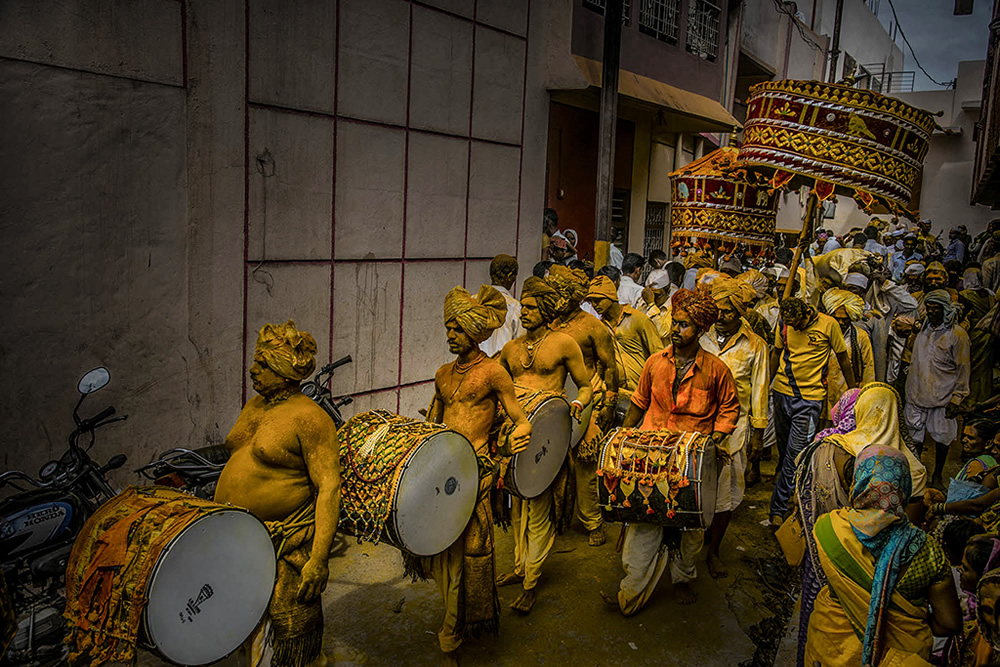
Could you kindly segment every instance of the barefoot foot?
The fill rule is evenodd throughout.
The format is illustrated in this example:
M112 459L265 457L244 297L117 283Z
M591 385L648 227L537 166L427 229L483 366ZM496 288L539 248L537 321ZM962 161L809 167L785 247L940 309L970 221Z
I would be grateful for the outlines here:
M598 528L589 532L589 546L594 547L600 546L605 544L606 538L604 533L603 528Z
M620 606L619 600L617 595L608 594L604 591L600 591L599 594L603 601L607 606L615 609L620 611L621 607Z
M676 598L679 604L688 605L695 603L697 600L697 596L688 583L677 583L674 587Z
M524 590L516 600L510 604L510 608L520 614L525 615L530 612L536 600L536 593L534 588L529 590Z
M771 515L770 520L771 528L776 529L781 526L783 522L783 518L778 515Z
M499 575L496 578L496 585L500 587L513 584L520 583L523 581L523 576L512 572Z
M710 574L714 579L724 578L728 577L728 571L726 566L719 556L710 552L707 554L707 563Z

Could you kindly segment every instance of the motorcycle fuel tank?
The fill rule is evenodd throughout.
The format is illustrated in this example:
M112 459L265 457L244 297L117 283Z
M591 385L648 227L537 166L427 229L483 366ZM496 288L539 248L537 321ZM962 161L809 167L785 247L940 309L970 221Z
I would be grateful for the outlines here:
M71 537L75 532L72 527L82 518L78 503L72 496L49 491L38 493L27 493L7 500L0 507L0 558L7 560L24 555L35 550Z

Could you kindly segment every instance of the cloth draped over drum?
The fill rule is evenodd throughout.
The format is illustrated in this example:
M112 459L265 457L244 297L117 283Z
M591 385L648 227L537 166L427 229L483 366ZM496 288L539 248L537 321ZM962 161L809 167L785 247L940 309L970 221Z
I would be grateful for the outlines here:
M821 202L837 194L852 196L863 210L870 213L879 202L892 213L914 217L907 210L935 124L931 114L892 97L846 85L810 81L780 80L751 86L742 146L739 151L739 165L768 176L771 188L808 184Z
M689 239L695 242L713 240L735 243L745 243L762 251L773 247L778 198L776 190L770 187L766 180L738 164L739 150L733 146L725 146L669 174L672 192L671 207L671 234L673 240Z
M146 599L146 587L160 554L196 517L228 508L172 490L160 487L128 487L114 501L101 506L87 521L74 545L67 567L65 617L68 624L69 663L112 661L129 664L134 661ZM135 530L141 524L150 530Z
M454 320L473 341L478 344L489 338L493 331L504 323L507 311L506 301L499 291L489 285L482 285L475 297L462 287L454 287L446 294L444 306L444 323Z

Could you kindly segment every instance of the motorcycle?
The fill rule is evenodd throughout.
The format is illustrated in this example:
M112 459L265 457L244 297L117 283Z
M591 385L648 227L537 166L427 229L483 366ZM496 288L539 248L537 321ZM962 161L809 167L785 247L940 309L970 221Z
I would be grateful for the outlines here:
M106 386L111 378L107 368L99 367L85 374L78 384L80 396L73 411L75 429L69 437L69 447L60 459L51 461L42 466L36 479L18 469L0 473L0 488L8 484L18 492L0 502L0 562L16 617L16 632L2 662L9 665L40 665L64 662L63 638L65 630L62 615L65 605L65 573L72 546L86 519L117 493L106 480L106 473L123 466L127 459L123 454L115 455L104 465L96 464L88 454L95 441L95 432L103 426L125 420L127 416L115 416L115 408L110 406L90 418L81 418L79 411L86 397Z
M135 471L154 484L180 489L201 498L210 499L214 497L216 483L229 457L229 450L223 445L213 445L196 449L174 448L164 453L153 461ZM337 368L353 361L349 355L322 367L313 379L302 383L301 391L324 409L339 429L345 422L340 412L341 408L353 402L351 397L333 398L329 386L333 373Z

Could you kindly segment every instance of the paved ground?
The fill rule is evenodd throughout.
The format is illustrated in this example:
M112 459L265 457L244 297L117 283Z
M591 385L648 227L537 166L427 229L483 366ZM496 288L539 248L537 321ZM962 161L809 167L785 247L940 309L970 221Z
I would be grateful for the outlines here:
M506 607L517 595L517 587L500 588L502 613L500 635L466 642L460 654L464 665L488 665L697 665L759 667L772 665L797 593L796 575L785 565L769 529L758 523L766 518L770 483L751 488L732 525L722 552L730 567L730 577L712 581L702 559L694 588L700 598L694 606L684 607L674 601L669 575L665 575L653 599L640 614L629 619L603 605L597 591L615 591L622 574L620 556L614 549L621 526L607 525L608 542L600 548L589 547L586 536L577 528L558 538L546 565L537 605L528 617L517 616ZM338 665L435 665L439 658L436 635L444 610L433 583L403 580L400 553L385 545L358 544L354 538L338 538L331 564L331 580L323 599L327 618L325 649ZM512 535L497 531L497 565L500 572L512 567ZM146 653L138 664L147 667L166 664Z

